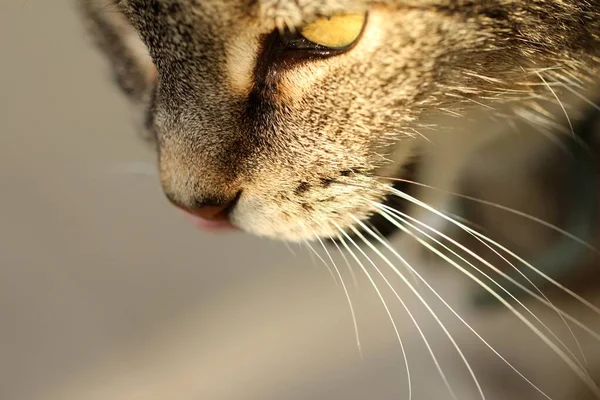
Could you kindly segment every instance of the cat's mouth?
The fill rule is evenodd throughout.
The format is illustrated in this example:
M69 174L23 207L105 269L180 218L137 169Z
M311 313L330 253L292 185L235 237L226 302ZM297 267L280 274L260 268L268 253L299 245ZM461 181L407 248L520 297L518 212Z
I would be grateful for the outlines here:
M229 218L206 218L193 212L183 209L188 220L195 226L206 232L215 233L225 233L241 229L231 222ZM393 188L411 196L414 191L415 186L410 183L416 177L419 164L418 160L413 160L412 162L404 166L402 174L398 174L396 182L393 184ZM399 228L382 215L378 214L374 214L363 221L368 226L376 231L382 236L387 238L397 232ZM394 195L388 195L380 202L385 206L404 213L409 205L408 201ZM349 232L350 236L355 236Z

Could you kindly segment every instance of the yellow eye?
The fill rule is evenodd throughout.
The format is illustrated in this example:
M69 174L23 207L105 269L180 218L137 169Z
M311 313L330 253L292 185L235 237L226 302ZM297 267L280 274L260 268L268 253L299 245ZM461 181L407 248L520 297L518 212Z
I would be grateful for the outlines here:
M337 15L327 18L320 18L305 26L300 30L300 34L309 41L315 44L329 48L338 49L349 46L355 42L360 36L366 21L366 14L348 14L344 15Z

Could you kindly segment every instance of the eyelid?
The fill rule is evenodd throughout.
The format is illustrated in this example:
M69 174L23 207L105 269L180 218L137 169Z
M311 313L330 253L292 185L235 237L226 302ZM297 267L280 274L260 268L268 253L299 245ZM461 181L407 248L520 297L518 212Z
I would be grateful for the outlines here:
M298 29L293 31L287 29L282 32L278 29L274 30L269 34L262 35L259 40L260 43L255 66L253 74L254 80L253 92L263 94L268 93L274 83L280 75L279 72L294 68L302 64L337 56L352 50L362 37L368 22L369 13L365 13L364 23L361 31L354 42L347 46L342 48L331 48L312 43L301 35Z

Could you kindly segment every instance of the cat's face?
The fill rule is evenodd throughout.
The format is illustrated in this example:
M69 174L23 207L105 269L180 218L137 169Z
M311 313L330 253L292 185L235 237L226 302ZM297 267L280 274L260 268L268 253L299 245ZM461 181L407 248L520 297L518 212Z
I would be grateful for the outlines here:
M532 96L540 82L532 70L556 65L580 76L591 72L589 61L558 53L569 46L573 52L584 42L573 32L559 32L558 22L577 24L573 16L582 11L578 1L554 1L538 2L504 1L415 0L380 1L157 0L85 0L100 36L114 23L113 38L104 41L122 81L130 83L130 92L148 108L148 125L156 139L161 183L171 201L186 209L235 201L227 210L231 223L245 231L292 241L333 235L376 211L371 201L381 201L386 194L382 180L372 176L389 158L395 158L398 172L414 151L423 119L433 112L460 112L467 104ZM343 46L331 45L326 31L345 40ZM326 25L322 17L339 16L341 24ZM309 36L306 29L316 23L326 27ZM151 58L145 58L139 49L147 50ZM351 23L361 25L345 32Z

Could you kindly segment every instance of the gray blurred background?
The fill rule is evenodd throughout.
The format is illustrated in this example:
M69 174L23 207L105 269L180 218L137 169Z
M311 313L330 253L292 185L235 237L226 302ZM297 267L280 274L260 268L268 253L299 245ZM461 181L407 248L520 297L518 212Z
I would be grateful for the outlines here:
M153 155L136 136L133 112L112 83L103 59L91 48L74 12L74 1L1 0L0 8L0 189L2 194L0 213L0 394L1 399L30 399L34 392L63 379L118 352L193 310L204 309L209 314L219 311L206 305L222 291L231 289L232 283L246 281L256 274L264 274L273 269L292 268L279 261L290 258L286 249L266 241L238 234L223 238L206 235L196 230L165 202L155 178L111 173L123 162L153 162Z
M90 45L70 0L1 0L0 11L0 400L302 399L408 399L406 372L400 346L384 309L365 278L359 278L356 288L339 253L334 255L351 293L361 335L362 357L357 346L350 312L341 286L336 284L323 264L305 248L290 246L238 233L214 236L198 231L166 202L152 172L153 154L136 135L134 112L112 83L106 63ZM572 398L572 375L553 382L556 370L547 366L561 365L541 343L507 315L483 316L471 310L461 294L462 281L429 266L431 258L422 261L414 243L397 241L409 260L416 260L425 276L436 275L436 288L470 320L512 362L521 364L529 378L556 390L556 398ZM435 301L431 302L471 361L490 399L516 398L505 391L513 390L530 400L540 397L509 370ZM414 400L427 400L451 398L421 338L404 309L387 293L409 360ZM406 301L419 321L460 400L480 397L466 369L445 335L413 296Z

